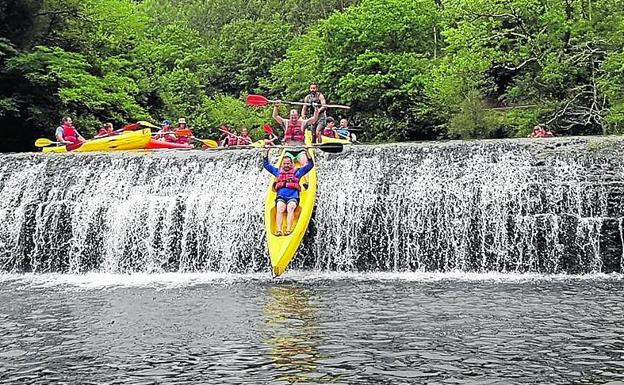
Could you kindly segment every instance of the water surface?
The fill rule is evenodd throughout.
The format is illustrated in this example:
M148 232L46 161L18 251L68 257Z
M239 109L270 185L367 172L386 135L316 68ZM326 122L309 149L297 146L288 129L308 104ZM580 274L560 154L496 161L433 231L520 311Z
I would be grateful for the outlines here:
M383 384L426 383L430 384L537 383L564 384L624 382L624 310L622 304L622 275L560 276L485 274L318 274L307 272L289 272L284 280L272 281L264 275L186 274L104 275L0 275L0 383L113 383L136 384L159 383L282 383Z

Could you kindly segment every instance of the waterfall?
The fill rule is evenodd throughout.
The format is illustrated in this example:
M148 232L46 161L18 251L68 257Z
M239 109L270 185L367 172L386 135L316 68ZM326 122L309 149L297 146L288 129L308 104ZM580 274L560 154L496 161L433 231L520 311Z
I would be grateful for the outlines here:
M318 195L313 220L294 264L297 268L346 271L442 271L578 273L623 271L624 162L621 156L624 140L569 138L550 140L516 140L351 146L339 155L318 154ZM269 176L261 167L261 158L257 151L214 151L57 154L3 154L0 169L0 270L14 272L132 272L197 271L244 272L268 270L263 220L264 196Z

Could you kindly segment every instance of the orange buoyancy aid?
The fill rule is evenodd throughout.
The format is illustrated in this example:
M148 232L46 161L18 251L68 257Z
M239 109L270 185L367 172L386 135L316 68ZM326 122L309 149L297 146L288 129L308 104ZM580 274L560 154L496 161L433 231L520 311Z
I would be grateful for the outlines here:
M279 189L284 188L296 189L297 191L301 191L301 187L299 183L299 178L295 176L296 171L294 168L289 171L287 171L282 168L279 171L279 176L273 186L274 191L278 191Z

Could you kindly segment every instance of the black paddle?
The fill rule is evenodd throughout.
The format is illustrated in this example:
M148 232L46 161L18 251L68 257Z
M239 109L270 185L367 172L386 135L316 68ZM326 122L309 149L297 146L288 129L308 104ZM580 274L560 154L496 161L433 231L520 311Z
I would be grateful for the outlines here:
M290 149L295 150L299 148L303 148L307 149L311 148L314 149L318 149L324 152L331 153L339 153L343 151L344 145L341 143L325 143L321 144L317 144L309 146L299 146L295 145L291 146L286 145L274 146L266 146L261 149Z

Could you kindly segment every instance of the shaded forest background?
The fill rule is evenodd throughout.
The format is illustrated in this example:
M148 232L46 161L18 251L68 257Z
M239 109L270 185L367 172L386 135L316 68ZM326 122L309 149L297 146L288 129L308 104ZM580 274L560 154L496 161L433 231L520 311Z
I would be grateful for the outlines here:
M317 82L329 101L353 106L347 117L364 130L359 137L369 141L393 141L461 138L525 137L536 123L546 123L557 135L616 134L624 132L624 7L621 0L207 0L0 0L0 151L33 150L32 143L39 136L51 137L62 115L73 117L80 131L90 136L104 120L119 126L129 121L187 118L199 137L216 138L220 123L252 128L258 136L261 124L270 121L270 108L252 109L243 104L245 95L255 93L286 100L302 99L311 81ZM330 113L336 118L345 113L337 110Z

